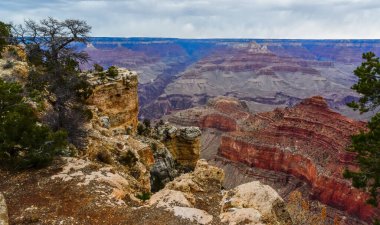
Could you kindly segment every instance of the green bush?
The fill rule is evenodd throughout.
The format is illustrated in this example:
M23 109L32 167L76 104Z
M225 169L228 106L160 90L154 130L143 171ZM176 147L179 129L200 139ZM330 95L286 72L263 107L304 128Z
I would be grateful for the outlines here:
M150 199L151 195L152 194L148 192L144 192L141 194L136 195L137 198L145 202L146 201Z
M124 165L129 166L134 166L138 160L138 159L133 152L129 151L123 153L122 154L119 159L119 162Z
M54 157L62 153L66 147L67 134L63 131L52 132L48 127L38 123L38 119L30 105L26 104L22 95L23 91L22 87L16 83L7 83L0 79L0 164L4 166L9 166L15 169L35 167L42 167L47 165L52 161Z
M104 68L100 65L96 63L96 64L93 65L95 72L103 72L104 70Z
M114 77L118 76L118 71L116 67L114 66L110 66L112 67L109 67L106 73L107 76L112 78L116 78Z

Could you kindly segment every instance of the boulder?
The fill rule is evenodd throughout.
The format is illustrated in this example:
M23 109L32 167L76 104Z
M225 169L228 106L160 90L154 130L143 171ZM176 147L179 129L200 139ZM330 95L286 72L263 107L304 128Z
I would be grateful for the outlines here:
M276 222L280 224L288 225L292 224L290 216L285 207L284 201L283 200L276 191L269 186L263 184L258 181L243 184L225 193L222 202L222 212L220 218L226 222L233 224L238 222L245 218L253 222L272 223Z

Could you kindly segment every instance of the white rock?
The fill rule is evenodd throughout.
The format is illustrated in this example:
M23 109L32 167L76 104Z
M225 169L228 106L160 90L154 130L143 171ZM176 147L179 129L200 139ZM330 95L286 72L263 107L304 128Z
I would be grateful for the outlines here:
M244 208L240 209L234 208L232 209L231 209L227 212L222 213L220 216L221 222L228 223L229 225L244 224L242 223L249 225L264 225L261 220L261 216L260 212L254 209L250 208Z
M254 181L249 183L243 184L233 189L225 194L222 201L235 208L253 208L259 211L263 215L270 214L274 203L278 200L283 201L279 195L274 189L267 185L264 185L258 181Z
M153 205L158 204L155 206L160 207L162 207L171 211L175 206L187 207L191 207L192 206L188 199L186 197L184 193L179 191L165 189L158 192L151 197L149 201L149 205Z
M229 221L232 223L240 220L244 220L245 215L249 220L257 217L257 213L261 216L262 220L277 224L292 224L290 216L286 209L284 202L277 192L269 186L263 184L258 181L243 184L225 193L222 200L222 212L221 218Z
M173 211L175 215L175 216L180 217L185 219L189 219L190 221L199 223L200 224L209 224L212 220L213 218L214 217L203 210L198 209L194 208L184 207L173 207Z

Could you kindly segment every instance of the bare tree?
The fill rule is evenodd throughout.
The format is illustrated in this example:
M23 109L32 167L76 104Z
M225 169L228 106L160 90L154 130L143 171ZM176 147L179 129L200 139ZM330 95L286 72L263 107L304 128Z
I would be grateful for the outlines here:
M69 135L70 141L78 147L82 147L85 134L82 126L87 117L86 109L83 104L83 100L87 98L91 93L91 88L84 77L80 75L80 64L86 62L89 58L85 52L78 50L80 45L86 44L88 40L88 35L91 28L85 21L68 19L63 22L50 17L38 22L31 20L26 20L24 25L13 26L12 31L16 41L24 45L30 62L35 65L35 70L30 73L28 85L29 88L43 92L46 98L55 109L47 115L46 121L51 127L58 130L63 128L67 130Z

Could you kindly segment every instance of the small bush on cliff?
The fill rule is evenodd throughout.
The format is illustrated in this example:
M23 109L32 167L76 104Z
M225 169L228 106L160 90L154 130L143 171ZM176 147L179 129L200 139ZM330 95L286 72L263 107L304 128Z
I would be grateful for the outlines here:
M137 163L138 159L132 151L128 151L123 153L122 152L121 156L120 156L118 161L122 164L126 166L130 166L131 167L135 165Z
M104 70L104 68L100 65L96 63L96 64L93 65L95 73L96 72L103 72Z
M146 201L150 199L151 195L152 194L148 192L144 192L141 194L136 195L137 198L145 202Z
M111 66L111 68L110 66L106 72L106 74L108 77L115 78L117 75L118 77L119 72L118 74L118 70L115 66Z
M137 134L140 135L148 137L150 137L152 132L151 121L148 119L144 119L142 123L139 122L137 128Z
M378 113L372 117L368 124L368 131L352 136L352 144L348 150L358 153L356 159L360 167L360 171L354 171L346 170L344 174L345 178L352 179L353 187L362 188L369 191L371 197L368 201L368 203L374 206L378 206L380 195L380 113ZM352 86L352 89L361 94L361 97L358 102L352 102L347 105L356 110L358 110L362 113L376 110L380 105L380 64L379 59L373 52L363 53L364 62L360 66L355 69L354 73L359 79L357 83ZM379 224L378 222L374 224Z
M21 86L15 83L7 83L0 79L0 165L12 167L16 169L20 168L41 167L47 165L53 160L54 156L61 154L66 147L66 141L67 137L66 133L61 131L53 132L46 126L40 124L33 110L25 101L25 99L22 94L23 90Z

